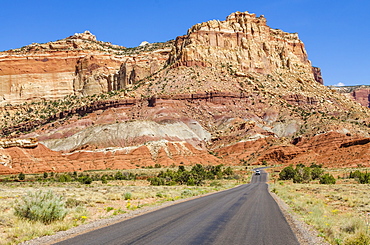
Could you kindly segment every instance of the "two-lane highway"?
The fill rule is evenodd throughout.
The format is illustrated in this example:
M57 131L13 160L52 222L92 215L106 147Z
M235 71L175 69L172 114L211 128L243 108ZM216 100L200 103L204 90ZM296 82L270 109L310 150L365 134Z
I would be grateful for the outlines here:
M247 184L231 189L184 202L149 213L80 235L56 244L63 245L79 244L83 245L122 244L153 244L157 245L170 244L224 244L283 245L295 245L299 243L275 201L269 193L266 182L267 174L261 169L261 175L254 175L250 184Z

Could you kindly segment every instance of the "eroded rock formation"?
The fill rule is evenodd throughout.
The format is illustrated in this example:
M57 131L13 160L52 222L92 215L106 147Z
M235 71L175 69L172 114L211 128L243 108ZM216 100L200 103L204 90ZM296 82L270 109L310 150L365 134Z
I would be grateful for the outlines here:
M19 49L11 50L0 53L0 105L13 104L19 104L32 101L61 99L68 95L86 96L114 90L120 90L156 72L166 64L171 47L171 43L159 44L149 44L142 47L129 49L107 42L97 41L95 36L87 31L58 41L41 44L32 44Z
M370 108L370 88L360 88L358 89L353 91L352 94L352 95L356 101L360 103L362 105Z
M182 162L186 164L259 164L265 161L278 164L317 163L334 164L337 160L344 164L359 164L361 155L364 166L370 164L367 159L370 130L370 111L342 95L323 86L320 69L312 67L302 42L295 33L288 33L268 27L263 16L257 17L253 14L237 12L228 16L225 21L211 21L198 24L189 29L188 34L166 43L147 44L134 48L125 48L99 41L89 32L74 35L66 39L50 43L30 45L24 48L3 53L0 74L2 103L22 103L26 100L32 102L18 106L5 106L0 109L1 134L5 135L36 138L42 143L31 149L12 147L0 150L0 173L67 171L110 168L114 169L142 167L158 163L166 166ZM37 104L30 101L41 99L46 100ZM66 96L70 95L58 101L48 101ZM346 153L354 156L345 158Z
M13 147L30 148L36 147L38 144L38 140L35 138L24 138L20 139L0 139L0 147L5 148Z
M262 16L258 17L254 14L246 12L237 12L228 16L225 21L214 20L198 24L190 28L187 35L176 39L175 48L171 55L171 62L176 66L196 66L213 67L222 65L228 66L236 73L240 75L251 73L257 73L268 74L281 73L300 74L301 79L311 80L314 79L311 63L308 59L303 43L298 37L298 33L287 33L277 29L273 29L267 26L266 19Z

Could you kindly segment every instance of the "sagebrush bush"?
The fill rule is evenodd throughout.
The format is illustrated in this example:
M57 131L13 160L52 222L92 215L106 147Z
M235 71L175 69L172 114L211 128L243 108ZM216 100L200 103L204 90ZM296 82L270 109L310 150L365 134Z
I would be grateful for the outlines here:
M354 235L346 239L343 244L346 245L366 245L370 244L370 235L365 232L359 232Z
M132 193L131 192L128 192L124 193L124 199L127 200L131 200L132 198Z
M29 191L26 196L23 197L21 201L17 202L14 208L15 212L14 213L16 216L34 221L40 221L46 224L50 223L57 220L63 220L68 212L64 201L62 197L55 194L50 190L45 192L41 190L33 193Z
M185 197L194 196L194 194L192 190L186 189L182 191L181 196Z

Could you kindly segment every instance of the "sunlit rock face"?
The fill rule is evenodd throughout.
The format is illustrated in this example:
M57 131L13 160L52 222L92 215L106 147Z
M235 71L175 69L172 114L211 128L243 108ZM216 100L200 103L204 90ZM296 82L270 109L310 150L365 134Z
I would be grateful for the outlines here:
M173 52L170 60L178 66L202 66L207 67L211 66L215 67L219 65L229 66L241 75L250 73L275 74L288 73L299 77L304 80L313 80L314 76L311 64L309 60L303 43L299 38L297 33L287 33L281 30L269 28L266 23L266 19L262 16L258 17L254 14L246 12L237 12L228 16L225 21L214 20L198 24L189 29L188 34L177 38L176 43L176 48Z

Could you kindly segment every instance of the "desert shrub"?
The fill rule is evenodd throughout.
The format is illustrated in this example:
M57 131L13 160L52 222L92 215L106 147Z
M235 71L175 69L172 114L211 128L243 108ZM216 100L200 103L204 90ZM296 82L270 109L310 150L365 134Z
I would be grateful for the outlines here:
M353 172L351 170L349 177L350 178L359 178L360 177L362 173L358 170L357 170Z
M226 168L223 172L224 176L225 175L231 176L233 173L233 171L230 166Z
M149 181L151 185L156 186L165 185L165 180L162 178L156 177L152 177L154 178L148 178L148 182Z
M67 208L72 208L76 207L81 206L86 203L83 201L72 198L68 198L65 203Z
M63 174L59 176L58 181L59 182L70 182L72 181L72 177L68 174Z
M132 180L136 178L136 177L133 173L123 172L118 171L115 175L114 178L116 180Z
M79 177L78 181L79 179L79 183L80 182L84 184L91 184L93 180L90 176L86 175L87 176L84 176Z
M21 180L25 180L25 175L22 171L18 176L18 179Z
M195 186L196 184L196 180L192 177L190 177L186 182L187 185L190 186Z
M358 170L357 170L353 172L350 172L349 178L353 178L357 180L359 183L364 184L369 184L370 182L370 173L366 172L364 173Z
M346 223L343 224L340 228L340 230L349 234L353 234L357 232L356 231L360 230L360 229L363 225L361 221L358 219L347 219Z
M358 181L360 182L358 183L365 184L369 184L370 182L370 173L369 173L365 172L367 173L362 173Z
M324 175L320 177L320 184L335 184L336 182L336 181L333 175L331 175L327 173L325 174Z
M219 187L223 185L218 181L212 181L210 184L210 186L215 187Z
M292 165L289 166L284 168L279 174L279 179L282 180L288 180L293 179L295 175L295 171Z
M292 179L294 183L308 183L312 180L318 179L323 175L324 171L321 167L323 166L319 165L313 164L309 167L307 167L303 164L298 164L295 169L294 169L292 165L289 166L284 168L279 174L279 179L282 180L288 180Z
M115 177L114 175L115 180L123 180L123 176L122 172L118 171L117 173L116 171Z
M16 216L34 221L40 221L46 224L50 223L57 220L63 220L67 213L66 205L63 198L53 193L51 190L44 192L41 190L34 193L28 192L26 196L24 196L20 202L17 202L14 208L14 213Z
M161 192L157 192L156 195L156 197L163 198L165 195L162 193Z
M108 183L106 175L103 175L101 178L102 184L107 184Z
M344 240L343 245L369 245L370 243L370 235L364 232L359 232L354 235Z
M181 196L185 197L194 196L194 195L193 191L189 189L186 189L182 191Z
M131 200L132 198L132 193L131 192L128 192L124 193L124 199L127 200Z
M312 180L315 180L320 178L324 172L324 170L320 167L316 167L312 168L311 174L312 176Z

